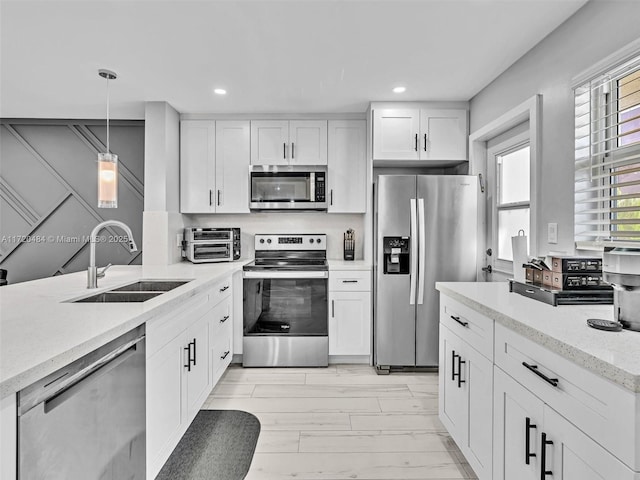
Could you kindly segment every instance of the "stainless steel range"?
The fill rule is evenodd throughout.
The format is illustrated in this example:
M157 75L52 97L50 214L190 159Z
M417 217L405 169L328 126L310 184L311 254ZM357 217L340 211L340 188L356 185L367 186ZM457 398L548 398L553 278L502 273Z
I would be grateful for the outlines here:
M255 261L243 267L243 366L252 367L287 366L328 366L328 266L326 258L326 234L303 234L298 235L255 235Z

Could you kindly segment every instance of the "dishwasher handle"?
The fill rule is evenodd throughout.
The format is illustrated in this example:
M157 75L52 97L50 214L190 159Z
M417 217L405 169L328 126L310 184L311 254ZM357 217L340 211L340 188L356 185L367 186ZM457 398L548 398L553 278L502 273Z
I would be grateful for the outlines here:
M71 376L50 390L44 389L40 396L34 400L32 404L27 409L21 408L19 414L23 415L32 408L39 404L44 402L44 412L48 413L78 392L87 387L95 381L115 368L124 362L135 353L137 345L146 338L142 335L122 345Z

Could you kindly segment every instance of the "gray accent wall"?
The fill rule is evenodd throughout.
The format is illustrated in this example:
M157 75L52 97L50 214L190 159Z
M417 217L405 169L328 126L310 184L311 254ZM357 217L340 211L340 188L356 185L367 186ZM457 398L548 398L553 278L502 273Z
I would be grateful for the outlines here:
M0 267L7 270L9 284L87 269L89 258L88 237L94 226L106 219L119 220L130 226L138 246L142 246L142 216L144 196L144 121L111 121L110 126L110 150L119 156L119 205L117 209L97 209L97 152L106 150L106 129L104 121L2 119L0 123ZM141 251L131 254L123 243L109 242L109 235L123 235L119 230L106 229L100 234L106 236L106 242L97 246L97 264L141 264Z
M537 94L542 94L542 146L539 184L541 196L538 200L539 209L536 230L539 255L552 251L562 251L570 253L574 252L574 103L571 79L636 39L640 38L640 2L621 0L613 1L591 0L583 7L485 88L472 98L470 105L470 133L476 131L510 110ZM558 223L558 244L547 244L547 224L551 222Z

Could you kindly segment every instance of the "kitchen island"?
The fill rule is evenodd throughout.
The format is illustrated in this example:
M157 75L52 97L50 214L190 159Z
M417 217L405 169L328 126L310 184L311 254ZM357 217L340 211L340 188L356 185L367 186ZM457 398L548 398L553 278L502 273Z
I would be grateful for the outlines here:
M609 332L592 329L586 323L588 318L613 319L613 305L552 306L509 292L508 283L471 283L439 283L435 286L440 292L440 360L439 411L440 417L480 479L543 478L553 472L553 478L572 479L639 479L640 472L640 333L631 331ZM487 431L492 432L492 442L487 442Z
M180 334L180 321L187 325L185 316L195 312L215 316L219 303L225 300L225 308L231 309L231 280L234 273L240 272L247 260L228 263L197 265L185 262L166 266L113 266L100 281L97 289L88 290L86 271L0 287L0 419L2 427L0 469L1 480L15 478L16 433L16 393L27 386L142 324L147 326L147 370L153 363L153 353L159 359L161 355L160 351L172 338L165 333L172 327L177 339ZM71 303L77 299L142 280L182 280L188 283L141 303ZM209 382L204 385L211 388L218 370L207 375ZM212 324L210 341L215 342L214 329ZM152 389L155 383L147 378L147 387ZM223 331L230 335L231 327Z

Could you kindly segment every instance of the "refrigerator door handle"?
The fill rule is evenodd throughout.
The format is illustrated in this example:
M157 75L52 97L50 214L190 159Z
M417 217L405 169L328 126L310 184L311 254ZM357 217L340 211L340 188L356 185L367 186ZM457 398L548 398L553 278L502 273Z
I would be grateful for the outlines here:
M425 216L424 199L419 197L418 202L418 213L417 217L419 233L419 247L418 260L419 264L418 269L418 297L417 304L422 305L424 301L425 271L426 243L425 237L426 235L425 228Z
M409 304L414 306L415 302L416 288L417 266L418 257L417 246L418 231L417 228L417 222L416 199L410 199L410 218L411 224L410 237L411 259L410 282L410 298Z

